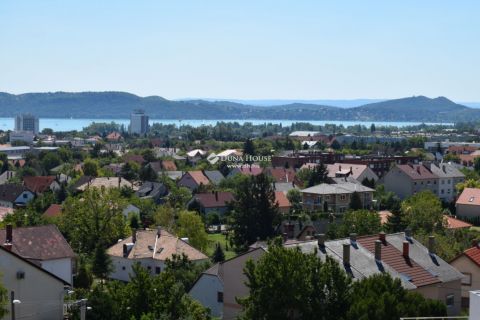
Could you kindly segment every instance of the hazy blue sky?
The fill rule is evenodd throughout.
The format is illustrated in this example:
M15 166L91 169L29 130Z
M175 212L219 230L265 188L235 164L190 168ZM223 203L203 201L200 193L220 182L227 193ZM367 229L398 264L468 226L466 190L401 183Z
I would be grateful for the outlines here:
M50 1L46 0L18 1L0 0L0 90L15 93L46 91L123 90L142 95L160 95L167 98L206 97L249 99L313 99L392 98L423 94L432 97L443 95L458 101L480 101L479 77L480 73L480 1L385 1L300 1L262 0L130 1Z

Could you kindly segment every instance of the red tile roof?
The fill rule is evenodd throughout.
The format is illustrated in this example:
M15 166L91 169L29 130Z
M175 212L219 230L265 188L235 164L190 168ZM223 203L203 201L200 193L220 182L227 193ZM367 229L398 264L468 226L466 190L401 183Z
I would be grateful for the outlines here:
M107 140L112 141L117 141L121 139L122 139L122 135L120 133L116 132L111 132L113 133L108 134L106 137Z
M425 167L425 166L416 164L418 165L397 165L397 168L404 172L406 174L412 179L414 180L433 179L437 178L438 177Z
M381 248L381 259L389 266L402 275L408 278L415 286L420 287L442 282L438 278L434 276L421 266L411 259L405 259L400 251L386 241ZM374 236L359 237L357 241L360 245L368 250L373 254L375 253L375 241L379 239L378 235Z
M446 223L448 229L455 229L468 228L472 227L472 224L468 223L451 216L445 215L444 214L444 219Z
M275 193L275 197L276 201L278 204L279 208L290 208L291 206L291 205L288 199L284 193L280 191L276 191Z
M480 248L477 246L475 246L471 248L464 251L464 255L466 256L476 264L480 267Z
M196 195L195 194L195 198L203 207L207 208L224 207L226 206L228 202L232 201L234 198L232 193L230 192L217 192L215 196L215 193L200 193Z
M175 162L171 160L163 160L161 163L163 169L167 171L176 171L177 169Z
M17 254L25 258L33 260L48 260L64 258L73 258L75 255L72 249L58 229L55 225L46 225L42 226L14 228L12 236L12 251ZM6 238L6 233L5 229L0 229L0 240L3 244Z
M23 181L25 186L30 190L33 192L37 193L41 193L45 192L49 190L51 185L55 180L55 176L30 176L28 177L24 177Z
M125 162L135 162L141 165L144 163L145 163L145 159L142 157L144 156L131 154L125 156L124 159Z
M249 175L253 175L255 176L260 174L263 172L263 168L256 166L251 166L245 165L240 168L239 169L242 174Z
M61 215L62 211L62 206L58 204L51 204L49 207L43 214L44 217L57 217Z
M465 188L459 197L456 202L456 204L473 205L480 205L480 189L474 188Z
M206 176L204 175L202 171L190 171L185 174L189 174L192 178L197 184L198 185L202 184L205 185L209 185L210 183L210 182Z
M296 177L296 173L294 169L278 168L271 168L269 169L268 170L269 174L274 178L275 182L280 182L278 183L286 182L290 182L290 183L294 181Z

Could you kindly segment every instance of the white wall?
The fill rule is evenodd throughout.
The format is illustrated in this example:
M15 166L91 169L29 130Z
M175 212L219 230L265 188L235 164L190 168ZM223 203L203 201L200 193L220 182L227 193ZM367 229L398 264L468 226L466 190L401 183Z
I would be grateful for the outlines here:
M72 266L72 258L64 258L62 259L47 260L41 262L41 267L46 270L54 274L69 283L73 285Z
M113 271L109 276L110 278L126 282L130 281L130 274L132 274L132 267L134 263L140 262L143 267L150 271L151 274L154 275L156 274L156 267L160 267L160 270L163 271L165 267L163 261L155 260L150 258L148 259L128 259L121 257L111 256L112 261Z
M217 317L221 318L223 315L223 302L217 302L217 293L224 291L223 285L218 276L207 274L202 274L190 291L189 294L192 298L198 301L205 307L210 308L212 317Z
M0 249L0 272L2 275L2 282L9 292L15 291L15 299L21 300L21 304L16 305L15 310L17 319L28 320L59 320L63 318L63 310L64 284L59 280L33 266L11 254ZM22 271L26 274L24 279L17 279L17 271ZM11 318L10 313L1 320L6 320ZM9 303L8 308L11 308Z

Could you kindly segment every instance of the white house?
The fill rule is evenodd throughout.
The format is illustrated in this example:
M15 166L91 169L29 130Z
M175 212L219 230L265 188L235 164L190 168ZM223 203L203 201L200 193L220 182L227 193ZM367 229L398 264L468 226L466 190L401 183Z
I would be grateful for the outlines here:
M112 258L113 270L110 274L110 278L122 281L129 282L133 264L139 263L152 274L158 274L165 269L165 260L172 258L173 254L181 255L182 253L186 254L191 261L196 262L202 262L209 259L206 255L191 246L185 241L178 238L167 231L158 227L157 230L148 229L135 231L132 236L118 242L107 250L108 255Z
M59 320L63 319L63 309L64 297L69 284L65 281L12 251L8 244L4 244L0 249L0 264L1 282L8 292L8 298L18 300L19 303L14 304L15 319L36 320ZM12 313L11 304L7 304L8 314L2 320L12 319Z

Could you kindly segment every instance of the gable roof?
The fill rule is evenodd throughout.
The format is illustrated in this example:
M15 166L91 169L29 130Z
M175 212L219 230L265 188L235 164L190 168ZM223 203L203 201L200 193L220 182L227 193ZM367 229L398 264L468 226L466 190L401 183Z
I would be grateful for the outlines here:
M20 260L27 264L44 273L45 273L56 280L61 282L65 285L72 285L54 274L44 269L38 265L21 256L16 253L9 250L0 245L0 250L15 257Z
M453 165L446 163L441 163L437 165L433 163L430 166L430 168L431 172L436 175L443 178L463 178L466 176L465 175Z
M220 171L216 170L206 170L205 169L204 174L210 181L211 182L216 185L220 183L224 178L223 174Z
M349 176L355 179L358 179L360 175L364 173L366 171L370 170L367 165L363 164L341 163L336 163L332 164L327 164L328 177L336 177L337 173L339 173L343 175L345 175L349 174ZM376 175L372 170L371 175L376 176Z
M85 181L85 182L77 187L77 190L82 191L90 187L93 188L99 188L99 189L103 187L108 188L115 188L128 187L134 190L138 189L132 183L125 179L120 177L97 177L90 180Z
M157 237L157 230L145 229L147 230L138 230L136 233L136 241L126 257L128 259L141 259L150 258L163 261L172 257L173 254L180 254L185 253L191 261L208 259L208 257L200 251L196 249L186 242L182 240L163 229L160 232L160 237ZM112 256L123 257L123 245L132 243L132 235L126 239L122 240L110 247L107 251L108 254Z
M267 171L273 178L275 182L280 183L284 182L289 183L295 182L294 181L296 177L296 173L294 169L288 168L290 169L282 168L269 168Z
M43 214L44 217L57 217L61 215L62 211L62 206L58 204L51 204Z
M473 226L472 224L466 222L449 215L444 215L444 220L446 225L448 229L456 229L469 228Z
M339 184L328 184L324 183L311 187L301 190L302 193L327 194L349 194L355 192L374 192L374 190L370 188L357 183L347 182Z
M218 191L220 192L203 193L195 194L194 199L197 201L205 208L214 208L223 207L227 206L227 203L233 201L234 197L232 193L228 191L224 192Z
M41 226L13 228L12 233L12 251L27 259L34 260L48 260L64 258L72 258L76 256L68 243L55 225L44 225ZM0 229L0 242L6 239L6 229Z
M400 165L398 164L395 166L413 180L433 179L438 178L438 176L434 174L428 169L424 166L419 164L412 164Z
M456 202L456 204L469 205L476 205L476 206L480 205L480 189L476 188L465 188L459 197Z
M135 162L141 165L146 162L142 155L129 154L124 156L124 161L127 162Z
M4 185L0 185L0 200L2 201L11 202L13 203L24 191L32 192L25 187L26 186L15 184L2 184Z
M28 176L23 178L24 185L30 190L35 193L42 193L47 191L50 190L50 187L55 180L56 176Z
M275 197L276 203L277 203L279 208L287 208L291 207L291 204L286 196L284 192L279 191L275 191Z
M203 184L204 185L208 185L210 182L206 176L204 175L202 171L196 170L198 171L189 171L184 174L186 175L190 175L193 180L197 183L197 185Z
M464 255L477 265L479 268L480 266L480 249L478 246L474 246L474 247L468 249L463 252L463 256Z
M177 167L174 161L170 160L163 160L161 163L162 168L167 171L176 171L177 169Z

